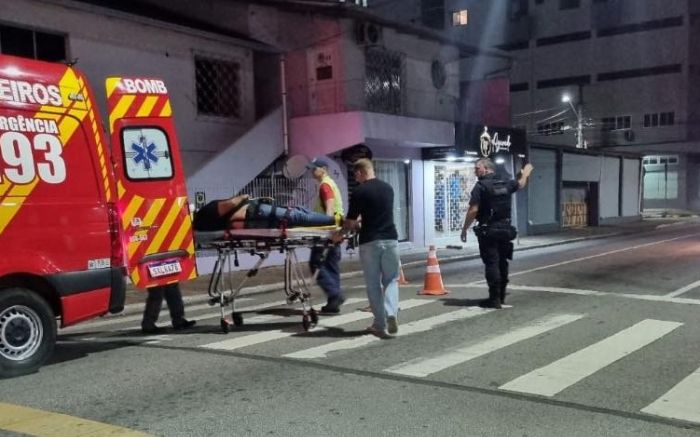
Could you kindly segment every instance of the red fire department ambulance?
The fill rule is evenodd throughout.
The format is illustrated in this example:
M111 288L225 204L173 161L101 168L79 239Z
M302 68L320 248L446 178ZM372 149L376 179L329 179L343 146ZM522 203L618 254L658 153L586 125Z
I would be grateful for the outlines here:
M107 143L92 91L85 76L71 66L0 55L0 376L13 376L35 371L48 359L56 340L58 319L63 327L123 309L127 272L134 286L142 288L196 278L193 239L184 179L166 84L159 79L115 77L105 80L112 147Z

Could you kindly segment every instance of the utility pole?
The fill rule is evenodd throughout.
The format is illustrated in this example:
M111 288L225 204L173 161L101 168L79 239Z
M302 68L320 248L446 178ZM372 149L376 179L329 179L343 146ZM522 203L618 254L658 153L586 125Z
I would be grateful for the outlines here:
M567 94L562 95L562 102L569 104L577 119L576 144L576 148L585 148L583 136L583 107L582 84L579 84L578 97L576 108L571 101L571 97Z

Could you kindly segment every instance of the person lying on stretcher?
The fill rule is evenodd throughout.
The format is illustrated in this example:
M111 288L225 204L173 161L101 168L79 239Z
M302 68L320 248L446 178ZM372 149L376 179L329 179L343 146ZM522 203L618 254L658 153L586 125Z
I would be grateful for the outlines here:
M301 227L338 226L341 219L315 212L303 207L286 207L273 204L271 198L252 198L245 194L226 199L215 200L208 203L194 214L193 226L196 231L216 231L247 228L252 229L275 229L284 225L288 228Z

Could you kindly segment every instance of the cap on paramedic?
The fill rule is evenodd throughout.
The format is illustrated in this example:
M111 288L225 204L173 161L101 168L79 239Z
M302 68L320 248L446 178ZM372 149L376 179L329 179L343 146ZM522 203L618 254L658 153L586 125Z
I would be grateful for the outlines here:
M317 157L313 159L306 165L307 170L308 169L312 169L319 168L323 167L328 168L329 166L328 162L323 159Z

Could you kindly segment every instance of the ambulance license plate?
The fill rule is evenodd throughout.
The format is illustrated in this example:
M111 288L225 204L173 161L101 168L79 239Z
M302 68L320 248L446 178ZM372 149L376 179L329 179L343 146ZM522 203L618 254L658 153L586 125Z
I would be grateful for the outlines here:
M153 265L148 267L150 275L154 278L180 273L182 269L178 260L173 262L165 263L166 264Z

